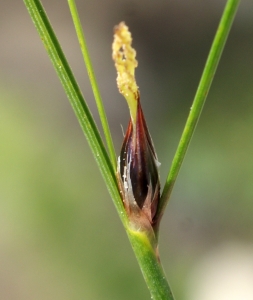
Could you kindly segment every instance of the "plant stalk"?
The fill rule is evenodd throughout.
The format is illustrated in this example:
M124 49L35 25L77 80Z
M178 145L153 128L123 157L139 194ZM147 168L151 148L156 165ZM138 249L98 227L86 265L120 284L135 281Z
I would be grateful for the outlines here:
M121 199L114 169L108 156L101 137L94 120L70 68L58 41L50 23L48 19L45 11L39 0L23 0L26 6L33 22L37 30L46 49L69 100L87 140L96 161L115 205L121 220L125 227L127 225L128 219Z
M151 295L151 298L155 300L174 300L174 298L167 280L158 256L158 253L155 253L155 251L146 232L137 231L131 230L129 227L127 230L128 236L130 241L136 257L149 290Z
M180 169L194 132L203 108L207 96L216 70L223 50L230 30L239 5L240 0L228 0L218 27L203 73L187 120L180 140L165 184L156 215L157 220L156 231L158 235L160 221L167 205L171 194Z
M90 57L88 49L83 30L81 24L76 5L74 0L68 0L68 2L73 21L83 56L92 89L97 106L100 118L104 133L111 162L115 171L116 171L116 156L111 134L104 107L98 86L98 85L93 68Z

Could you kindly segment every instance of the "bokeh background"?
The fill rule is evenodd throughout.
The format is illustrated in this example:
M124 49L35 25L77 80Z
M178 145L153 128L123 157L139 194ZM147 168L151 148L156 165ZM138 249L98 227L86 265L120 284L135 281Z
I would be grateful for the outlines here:
M118 216L77 121L22 1L14 0L0 3L0 99L0 299L10 300L129 299L149 299L149 294ZM239 299L253 299L253 79L253 1L246 0L241 3L202 115L182 168L161 226L160 249L163 264L176 298L184 300ZM123 139L121 125L126 128L129 116L126 104L116 87L116 74L111 57L113 26L124 20L132 32L138 61L137 80L140 87L142 104L161 165L161 182L164 183L198 84L215 31L225 4L224 0L200 1L187 0L175 1L78 0L77 3L98 81L104 101L116 148L118 153ZM96 120L99 120L66 0L44 0L44 4L54 28Z

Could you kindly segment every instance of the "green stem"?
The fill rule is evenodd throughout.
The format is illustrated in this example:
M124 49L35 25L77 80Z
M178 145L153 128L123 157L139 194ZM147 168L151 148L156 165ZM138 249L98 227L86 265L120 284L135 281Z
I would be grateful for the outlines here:
M116 156L114 146L112 140L111 134L104 107L99 90L97 82L92 65L87 45L81 24L76 5L74 0L68 0L70 10L76 31L79 42L83 56L86 67L90 81L93 92L96 102L99 114L103 129L106 140L109 153L115 172L116 170Z
M155 252L151 244L150 239L145 232L130 230L132 229L128 228L127 232L136 257L142 272L144 278L151 294L152 299L157 300L174 300L172 293L165 275L156 253Z
M158 232L159 223L169 199L175 182L184 158L198 121L203 107L215 73L218 64L225 44L238 7L240 0L228 0L226 5L219 25L210 51L202 76L189 114L188 118L172 163L163 191L157 212L157 226L156 231Z
M106 183L107 187L116 207L124 226L126 226L128 220L126 214L120 195L114 169L108 156L100 135L93 118L84 99L76 81L63 53L63 52L55 35L44 10L44 9L39 0L23 0L40 36L61 82L79 122L88 142L99 168Z

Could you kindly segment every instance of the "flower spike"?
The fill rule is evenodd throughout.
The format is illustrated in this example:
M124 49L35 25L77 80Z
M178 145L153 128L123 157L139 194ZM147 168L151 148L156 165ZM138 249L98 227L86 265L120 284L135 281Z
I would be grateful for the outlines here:
M137 52L131 47L132 39L127 27L122 21L115 29L113 47L113 57L118 74L117 83L120 93L124 96L128 104L131 116L126 134L123 143L118 161L118 180L124 204L130 220L133 223L137 224L138 228L153 225L153 220L155 216L160 195L160 183L158 169L159 164L152 140L149 133L140 103L140 94L135 79L134 73L137 66L137 62L135 58Z
M134 123L136 120L136 116L137 104L139 96L138 86L137 86L135 78L135 69L139 63L135 60L136 52L131 46L132 40L131 34L128 30L128 27L122 22L117 26L115 28L114 37L114 41L112 46L113 54L113 59L115 62L115 66L118 74L117 78L117 82L118 88L120 92L125 98L128 104L130 111L131 117Z

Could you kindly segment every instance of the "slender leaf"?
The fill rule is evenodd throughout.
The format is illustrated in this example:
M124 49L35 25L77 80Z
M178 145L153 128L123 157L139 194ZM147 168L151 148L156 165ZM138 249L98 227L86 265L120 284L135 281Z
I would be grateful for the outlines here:
M108 156L99 133L97 127L79 88L77 83L69 66L57 39L51 26L44 10L39 0L23 0L37 29L60 80L72 106L75 113L92 151L94 157L105 181L110 194L113 200L123 224L126 226L127 218L123 204L120 195L116 178L115 171Z
M75 1L73 0L68 0L69 5L72 17L76 31L79 42L85 63L87 71L90 81L93 92L96 102L99 114L103 129L107 144L108 149L110 156L111 161L115 171L116 171L116 156L111 134L104 107L101 97L94 71L92 65L87 45L81 24L76 6Z
M210 51L202 76L186 123L179 144L172 162L171 168L168 175L163 191L156 216L160 221L170 197L173 188L180 169L187 150L203 108L207 96L216 70L223 50L231 27L238 7L241 0L228 0L226 5L219 25Z

